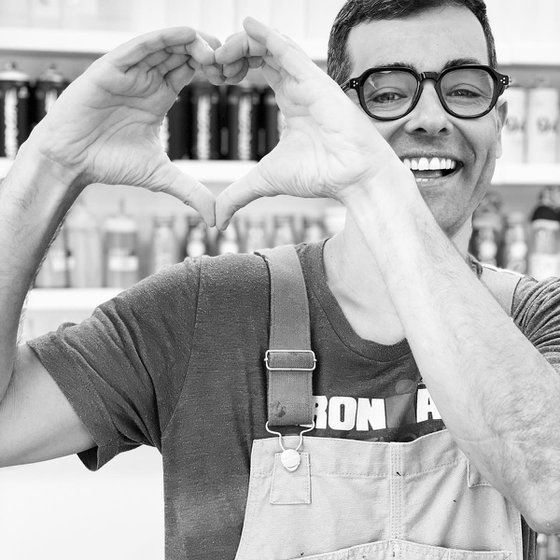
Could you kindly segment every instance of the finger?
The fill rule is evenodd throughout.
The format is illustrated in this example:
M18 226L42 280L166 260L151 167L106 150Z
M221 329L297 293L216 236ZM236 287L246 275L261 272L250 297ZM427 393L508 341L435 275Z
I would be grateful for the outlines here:
M215 52L216 62L220 64L231 64L243 58L259 56L264 56L266 53L266 46L252 39L244 32L240 32L233 35L219 48Z
M197 34L196 38L191 42L185 45L185 51L198 62L203 65L209 65L215 63L215 53L213 48L209 44L201 35Z
M236 76L242 72L243 70L246 75L248 70L249 66L248 60L244 58L245 59L240 59L232 63L227 64L223 65L223 75L227 78L231 77Z
M147 33L136 37L117 47L102 57L107 62L124 71L141 62L154 53L170 48L181 46L185 49L185 45L188 45L197 39L197 33L194 29L186 27L176 27Z
M202 70L204 74L210 83L214 85L221 85L225 83L226 79L223 74L221 66L215 65L208 66L203 66Z
M314 71L321 71L295 42L277 31L253 18L249 17L244 20L243 25L248 36L260 45L265 47L267 52L271 54L274 59L279 62L282 68L297 79L302 80L308 77L310 70ZM248 44L252 44L250 40Z
M166 59L162 61L151 69L158 70L160 74L164 76L175 69L188 64L187 55L183 54L170 54Z
M251 56L246 59L250 68L253 69L260 68L266 60L261 57Z
M209 44L211 48L215 50L221 46L221 41L217 38L211 35L204 32L199 31L198 34Z
M216 215L216 225L219 230L226 229L231 219L236 212L251 202L263 196L273 196L280 194L262 172L260 164L257 164L252 170L243 177L233 183L221 192L216 199L215 207Z
M167 83L177 95L192 79L194 72L187 64L183 64L178 67L168 72L164 77Z
M169 194L199 212L207 224L212 227L215 223L215 198L208 188L194 178L181 172L176 166L170 162L155 174L153 190Z
M242 71L236 75L228 78L226 79L225 83L229 85L234 85L238 84L245 79L247 73Z

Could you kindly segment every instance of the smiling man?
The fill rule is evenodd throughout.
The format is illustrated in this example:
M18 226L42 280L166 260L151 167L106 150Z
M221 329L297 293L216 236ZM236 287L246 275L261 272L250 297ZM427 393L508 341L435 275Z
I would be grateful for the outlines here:
M491 182L506 108L500 97L509 82L499 71L482 0L349 0L334 24L329 50L329 78L289 38L249 18L242 31L220 44L183 27L139 37L99 60L66 91L24 145L0 191L0 361L0 464L11 465L77 453L89 469L97 469L119 453L145 443L162 451L166 508L166 557L171 560L200 558L275 559L524 559L535 558L535 531L560 532L560 406L560 284L555 278L542 282L480 265L466 254L472 214ZM286 248L276 254L189 259L146 280L98 308L89 320L16 346L17 328L25 295L50 238L76 197L91 182L134 185L168 192L200 211L209 223L224 228L237 210L261 196L331 197L347 207L344 231L323 242ZM182 176L165 157L158 142L158 126L179 91L199 68L215 83L237 83L258 66L273 88L287 124L279 145L248 174L225 189L216 199L195 179Z

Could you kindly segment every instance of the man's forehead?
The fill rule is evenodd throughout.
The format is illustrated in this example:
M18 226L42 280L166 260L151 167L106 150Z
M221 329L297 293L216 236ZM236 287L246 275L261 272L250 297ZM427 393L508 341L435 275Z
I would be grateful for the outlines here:
M484 64L488 63L487 43L481 24L469 9L456 6L446 6L420 12L405 18L386 20L375 20L360 24L351 30L348 38L347 49L353 70L352 76L370 67L398 63L403 63L422 71L431 71L440 70L449 65L450 60L465 59Z

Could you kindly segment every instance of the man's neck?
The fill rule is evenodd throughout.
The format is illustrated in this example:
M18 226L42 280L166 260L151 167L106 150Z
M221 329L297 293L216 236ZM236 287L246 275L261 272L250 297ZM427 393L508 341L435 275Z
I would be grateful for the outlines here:
M361 338L388 345L394 344L405 338L404 329L393 305L382 274L375 259L357 228L349 218L344 229L326 243L324 251L324 264L328 286L333 294L353 329ZM451 239L461 254L466 258L471 230L470 221L467 221Z

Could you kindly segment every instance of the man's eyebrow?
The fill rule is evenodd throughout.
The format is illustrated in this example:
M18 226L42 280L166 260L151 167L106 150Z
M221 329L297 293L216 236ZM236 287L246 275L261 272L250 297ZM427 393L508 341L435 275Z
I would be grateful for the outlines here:
M451 67L452 66L456 66L470 64L483 64L481 61L475 58L458 58L447 62L444 67L445 68Z
M454 66L457 66L469 64L482 64L484 63L475 58L456 58L458 59L453 59L446 62L443 68L444 69ZM396 61L386 65L388 66L404 68L411 68L420 74L420 70L413 64L408 63L401 61Z

